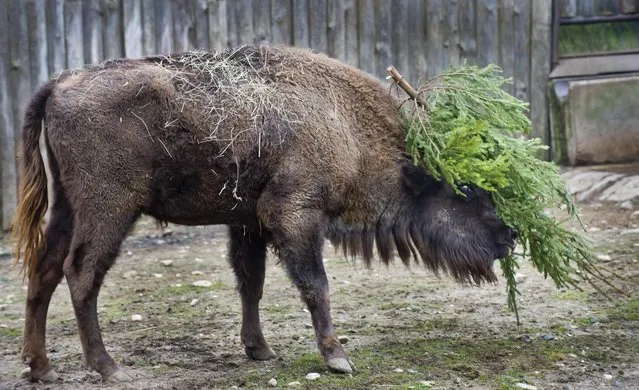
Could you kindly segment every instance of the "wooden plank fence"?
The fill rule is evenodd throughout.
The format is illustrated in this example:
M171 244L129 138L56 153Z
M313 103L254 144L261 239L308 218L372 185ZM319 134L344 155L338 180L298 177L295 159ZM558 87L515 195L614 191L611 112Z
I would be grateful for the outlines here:
M545 87L549 69L551 0L0 0L0 228L8 228L16 203L17 176L15 155L23 109L31 95L44 80L63 69L123 56L133 57L198 48L215 50L246 44L264 42L309 47L321 51L382 78L388 65L393 64L412 82L435 75L448 67L465 61L482 65L498 62L515 81L508 91L531 103L531 116L535 124L535 135L548 139ZM563 0L562 11L577 14L609 8L616 2ZM619 7L633 7L632 1L621 1Z

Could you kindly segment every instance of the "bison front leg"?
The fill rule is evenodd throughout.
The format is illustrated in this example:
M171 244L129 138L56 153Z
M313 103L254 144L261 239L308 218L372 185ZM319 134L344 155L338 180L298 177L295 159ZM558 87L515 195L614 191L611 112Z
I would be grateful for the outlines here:
M260 218L268 227L272 235L273 243L281 261L285 264L289 275L300 291L302 299L310 311L317 341L320 352L329 368L335 371L347 373L353 372L351 366L335 332L330 312L328 281L323 265L322 252L326 222L326 218L322 210L307 209L294 206L289 207L280 199L270 199L263 197L261 203Z
M242 311L242 318L241 339L248 357L257 360L267 360L276 356L266 342L261 329L259 314L259 302L262 297L265 273L266 245L266 240L260 233L233 226L230 229L230 246L229 259L236 275L238 291L241 297Z

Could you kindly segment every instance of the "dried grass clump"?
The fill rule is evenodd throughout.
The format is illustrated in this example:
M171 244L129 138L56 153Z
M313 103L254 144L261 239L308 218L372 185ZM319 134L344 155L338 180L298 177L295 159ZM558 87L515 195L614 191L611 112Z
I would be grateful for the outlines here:
M196 107L202 113L201 124L207 127L208 135L200 142L219 141L228 141L232 145L233 140L242 133L251 130L256 130L261 140L262 123L267 114L278 118L277 124L291 123L299 120L286 108L285 97L269 81L272 71L269 66L267 48L263 47L251 49L241 47L237 49L217 52L210 52L198 50L165 57L158 65L170 72L177 92L175 104L178 111L183 112L186 107ZM239 131L229 138L229 134L223 134L219 131L227 123L247 123L253 124ZM283 139L282 133L279 139Z

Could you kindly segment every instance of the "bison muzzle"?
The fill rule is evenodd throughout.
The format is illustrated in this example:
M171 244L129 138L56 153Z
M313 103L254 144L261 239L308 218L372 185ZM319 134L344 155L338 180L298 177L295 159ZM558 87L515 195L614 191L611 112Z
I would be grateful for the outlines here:
M461 282L495 281L492 262L510 252L516 236L497 216L489 194L472 186L437 181L406 155L398 102L378 80L326 56L299 49L259 46L214 53L198 51L173 55L110 61L80 70L65 71L42 87L27 106L22 133L20 202L13 225L28 284L22 356L34 380L57 379L45 352L45 324L50 297L63 276L68 282L86 363L107 381L125 381L131 379L106 352L100 332L96 307L100 285L116 258L125 235L143 213L164 222L188 225L226 224L230 231L230 262L235 273L242 306L241 338L248 357L261 360L275 356L262 335L258 306L262 295L267 247L272 247L308 306L321 355L330 369L344 373L353 370L336 335L329 308L328 283L321 255L325 237L342 246L346 255L360 256L368 265L376 252L385 264L396 255L405 263L420 262L435 272L444 271ZM48 158L46 171L38 140L43 132ZM50 215L43 232L41 225L48 207Z

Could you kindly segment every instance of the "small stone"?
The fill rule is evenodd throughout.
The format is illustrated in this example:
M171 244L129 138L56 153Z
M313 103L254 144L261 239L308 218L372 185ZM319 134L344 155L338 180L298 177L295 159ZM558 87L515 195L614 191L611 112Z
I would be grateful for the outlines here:
M301 383L298 381L294 381L289 383L286 385L289 387L297 387L301 386Z
M602 229L598 227L591 227L587 230L590 232L600 232Z
M141 315L137 314L133 314L131 317L131 321L142 321L142 319L143 319Z
M161 273L155 273L152 275L156 278L162 278L163 276L163 274Z
M639 210L635 210L637 211L633 211L630 217L633 218L639 218Z
M271 378L268 382L268 385L272 387L276 387L278 382L277 381L275 378Z
M160 264L166 267L168 267L172 266L173 262L172 260L164 260L160 261Z
M311 329L314 327L310 324L305 324L305 328L307 329Z
M308 380L313 381L318 379L322 376L318 373L313 372L309 373L308 373L305 378Z
M191 300L190 305L191 306L195 306L198 302L199 300L196 298L195 298Z
M618 204L618 207L622 209L629 210L633 210L634 208L632 201L628 200Z
M344 336L338 336L338 341L339 339L340 344L345 344L349 341L348 337Z
M612 260L611 256L610 256L606 254L598 254L597 257L599 260L605 262L610 261Z
M554 340L555 338L555 336L551 334L545 334L541 336L542 339L547 341Z
M131 279L136 277L138 274L138 272L134 270L130 270L123 273L123 278L127 279Z
M211 282L207 280L199 280L194 282L193 281L192 285L198 287L208 287L212 286L212 282Z
M425 381L420 381L419 383L424 386L429 387L431 387L436 383L432 381L427 381L423 380Z
M203 275L203 272L202 271L194 270L196 271L192 271L191 274L195 276L202 275Z
M604 374L604 379L608 380L612 380L613 378L614 377L610 374Z
M404 371L404 370L400 368L396 368L394 371L394 372L399 373L403 373Z
M525 343L531 343L532 341L532 339L527 335L525 335L521 337L520 340Z
M529 390L537 390L537 387L524 383L517 383L514 385L517 389L518 388Z
M413 369L407 369L406 371L409 373L414 374L418 373L419 372Z
M526 279L526 275L521 273L516 273L515 278L516 283L523 283Z

